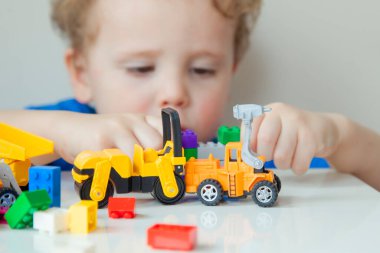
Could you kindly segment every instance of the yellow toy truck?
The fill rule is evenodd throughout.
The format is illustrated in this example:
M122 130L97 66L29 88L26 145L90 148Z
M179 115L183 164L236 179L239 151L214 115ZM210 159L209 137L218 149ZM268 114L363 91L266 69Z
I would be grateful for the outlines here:
M10 207L21 192L21 188L27 187L29 180L29 168L31 165L31 158L55 152L54 151L54 145L52 141L46 139L29 133L0 122L0 206Z
M185 175L186 193L196 193L203 204L210 206L217 205L222 199L224 194L231 198L241 198L251 194L254 202L263 207L268 207L273 206L277 199L281 186L281 181L273 172L264 168L265 159L254 153L249 147L250 135L252 131L251 126L253 118L258 116L270 110L260 105L250 105L238 105L234 106L234 117L238 119L242 119L245 127L243 143L239 142L230 142L226 144L224 166L220 166L220 161L211 155L206 159L198 159L192 158L186 163L185 170Z
M115 189L117 193L142 192L149 192L160 202L164 204L173 204L181 200L185 193L185 188L184 181L181 177L186 160L183 154L180 121L178 112L170 108L162 109L163 137L164 148L157 151L151 148L144 149L139 145L135 145L134 149L133 164L128 156L118 149L106 149L100 152L92 151L83 151L76 157L72 171L72 175L75 182L75 187L79 195L82 200L93 200L98 202L99 208L104 207L108 204L109 197L113 196Z

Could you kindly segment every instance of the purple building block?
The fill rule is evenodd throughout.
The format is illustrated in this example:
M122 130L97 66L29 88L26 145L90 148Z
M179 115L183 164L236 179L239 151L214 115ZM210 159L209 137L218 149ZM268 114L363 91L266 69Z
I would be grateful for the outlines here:
M187 130L182 131L182 145L184 149L193 148L197 148L198 146L198 139L196 133L189 129L185 129Z

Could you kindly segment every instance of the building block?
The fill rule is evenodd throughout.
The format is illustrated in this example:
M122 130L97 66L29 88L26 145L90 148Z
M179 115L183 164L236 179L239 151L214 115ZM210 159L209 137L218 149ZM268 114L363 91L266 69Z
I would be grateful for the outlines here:
M186 160L187 162L190 158L195 157L193 158L198 158L198 152L197 148L187 148L189 149L184 149L184 154L186 158Z
M51 206L60 207L61 197L61 168L57 166L32 166L29 171L29 191L44 189L48 192L49 195L52 200Z
M193 148L197 148L198 144L198 139L196 133L189 129L185 129L187 130L182 131L182 145L184 149Z
M38 190L31 192L23 192L17 199L5 215L5 219L6 219L10 227L14 229L20 229L28 227L33 227L33 214L35 211L48 209L52 201L51 200L46 190Z
M236 126L230 127L228 127L224 125L223 125L218 128L218 142L223 143L221 144L225 145L229 142L239 142L240 140L240 128Z
M216 159L223 161L225 156L225 145L219 142L218 143L210 142L204 143L200 142L199 144L198 151L198 159L207 159L211 153Z
M69 226L69 219L68 210L59 208L51 208L45 211L40 211L34 212L33 217L33 227L34 229L42 231L52 233L50 234L65 231L67 231Z
M111 197L109 198L108 207L108 213L109 217L116 219L117 218L134 218L135 216L135 198L125 198L127 197L117 198Z
M194 226L174 225L166 224L155 224L147 230L147 241L148 245L154 248L158 249L181 250L191 250L195 248L197 237L197 228Z
M83 200L73 205L69 209L69 229L71 233L75 233L86 234L96 229L97 223L97 209L98 205L96 201L87 200Z
M5 213L8 211L9 207L4 207L0 206L0 224L5 224L7 223L5 219L4 218Z

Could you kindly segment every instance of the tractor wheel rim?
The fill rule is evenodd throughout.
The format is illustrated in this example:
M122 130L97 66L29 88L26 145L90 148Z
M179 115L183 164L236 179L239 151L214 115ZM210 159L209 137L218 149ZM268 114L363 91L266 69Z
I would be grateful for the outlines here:
M214 185L207 184L201 188L201 197L205 200L210 202L215 200L217 197L218 196L217 189Z
M266 203L271 201L273 194L271 188L270 188L267 186L261 186L256 192L256 198L262 203Z
M1 196L0 201L0 206L10 207L14 202L15 202L16 198L13 194L9 193L8 193Z

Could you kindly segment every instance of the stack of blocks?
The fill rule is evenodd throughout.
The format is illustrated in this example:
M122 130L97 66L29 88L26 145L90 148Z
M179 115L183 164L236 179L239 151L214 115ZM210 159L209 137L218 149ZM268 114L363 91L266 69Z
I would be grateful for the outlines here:
M8 211L6 212L5 217L10 227L13 228L20 229L28 227L33 227L33 214L35 211L48 209L52 201L51 200L46 190L38 190L31 192L23 192L17 199Z
M187 129L187 130L182 131L182 145L184 149L184 152L186 159L187 162L191 157L198 158L198 150L197 152L198 144L198 139L196 133L191 130Z
M29 171L29 191L44 189L48 192L49 195L52 200L51 206L60 207L61 191L61 171L60 167L54 166L32 166Z

